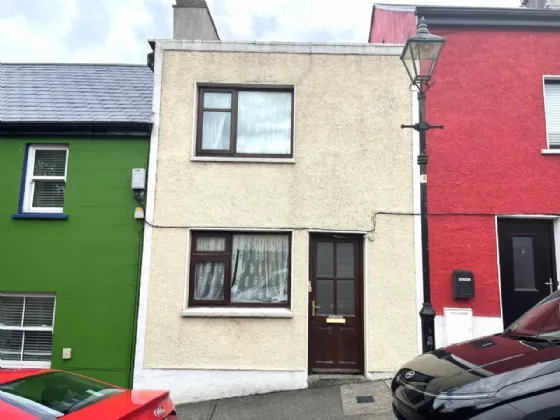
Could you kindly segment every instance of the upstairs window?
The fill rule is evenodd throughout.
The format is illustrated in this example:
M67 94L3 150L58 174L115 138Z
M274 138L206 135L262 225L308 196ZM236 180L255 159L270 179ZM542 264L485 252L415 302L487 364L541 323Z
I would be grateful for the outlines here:
M198 121L196 152L197 156L248 157L268 157L289 158L293 156L293 90L234 88L218 88L204 87L199 90Z
M62 213L63 209L65 194L68 156L68 147L65 145L32 145L28 147L27 166L25 170L25 182L23 194L23 200L22 211L25 213Z
M8 294L0 293L0 368L26 367L49 368L51 363L53 327L55 304L55 297L51 295L29 294Z
M548 145L549 149L560 149L560 79L554 80L545 80L544 92L545 94L545 108L547 128Z

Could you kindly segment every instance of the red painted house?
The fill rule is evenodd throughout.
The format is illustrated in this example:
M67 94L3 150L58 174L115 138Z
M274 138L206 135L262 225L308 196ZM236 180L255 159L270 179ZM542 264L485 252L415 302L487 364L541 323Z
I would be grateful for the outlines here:
M431 32L447 38L435 75L435 83L427 95L427 120L433 124L445 124L445 130L432 130L427 133L429 237L432 303L436 312L436 347L456 341L499 332L530 307L558 288L560 254L560 9L427 7L374 5L370 43L403 43L414 31L417 20L424 16ZM455 299L452 292L452 274L454 270L468 270L474 274L475 293L473 298ZM445 315L446 309L468 308L463 317Z

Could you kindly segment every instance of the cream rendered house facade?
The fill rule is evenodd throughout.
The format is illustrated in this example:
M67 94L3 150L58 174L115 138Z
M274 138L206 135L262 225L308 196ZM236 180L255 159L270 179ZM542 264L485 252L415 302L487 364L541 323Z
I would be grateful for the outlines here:
M134 387L169 388L176 403L181 403L307 387L309 375L331 373L364 375L372 379L390 375L403 363L419 353L418 314L421 301L419 258L419 220L409 216L382 214L378 212L417 213L416 170L413 134L399 126L414 119L414 101L399 55L403 46L365 44L251 43L210 41L159 40L155 42L154 68L153 133L151 138Z

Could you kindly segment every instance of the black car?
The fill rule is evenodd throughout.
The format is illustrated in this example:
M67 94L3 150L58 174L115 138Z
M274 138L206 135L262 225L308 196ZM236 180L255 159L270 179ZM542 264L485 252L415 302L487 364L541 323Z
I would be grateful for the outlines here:
M560 419L560 291L552 294L527 312L502 333L450 346L421 355L404 365L397 373L392 382L393 408L395 415L399 420L448 419L503 420L545 420Z

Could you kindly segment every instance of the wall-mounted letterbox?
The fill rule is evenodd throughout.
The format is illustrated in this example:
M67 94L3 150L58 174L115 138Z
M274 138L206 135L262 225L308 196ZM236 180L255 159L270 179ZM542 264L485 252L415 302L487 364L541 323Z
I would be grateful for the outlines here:
M472 272L463 270L453 270L452 278L453 298L474 298L474 276Z

